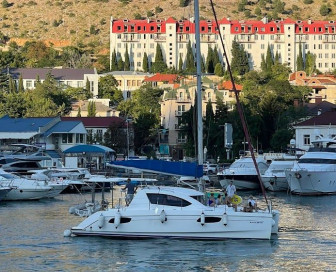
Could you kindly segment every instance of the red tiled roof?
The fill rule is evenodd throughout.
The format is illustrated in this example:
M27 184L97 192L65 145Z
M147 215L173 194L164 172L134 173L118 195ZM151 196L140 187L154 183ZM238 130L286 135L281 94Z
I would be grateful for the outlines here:
M154 75L155 76L145 78L144 81L145 82L167 82L172 84L178 80L179 76L175 74L162 74L158 73Z
M223 82L217 86L219 87L217 88L221 89L233 91L233 86L231 81L225 81ZM238 84L235 84L236 89L237 91L241 91L243 88L243 86Z
M124 124L125 122L125 120L119 117L114 117L116 116L112 117L61 117L61 120L64 121L82 121L82 122L84 125L84 127L94 127L107 128L112 125L119 124Z

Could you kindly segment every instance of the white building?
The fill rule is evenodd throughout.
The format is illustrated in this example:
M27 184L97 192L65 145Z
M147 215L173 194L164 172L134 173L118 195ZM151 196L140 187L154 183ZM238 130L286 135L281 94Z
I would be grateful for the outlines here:
M336 68L336 23L332 21L295 21L291 19L273 21L269 22L265 18L261 21L251 20L235 20L223 19L219 21L219 26L229 59L232 60L231 51L232 41L235 40L240 43L248 54L250 69L260 69L262 55L266 56L268 46L270 46L273 54L279 53L281 63L288 65L292 71L296 71L296 62L300 45L304 59L308 51L316 55L316 66L322 73ZM157 44L160 44L167 66L177 68L180 55L185 61L189 40L194 48L195 34L194 19L176 21L172 18L165 20L116 20L111 17L110 26L110 61L114 50L123 58L127 47L130 58L131 70L142 70L143 53L147 52L150 66L154 61ZM209 47L217 47L220 56L224 56L218 31L215 21L200 20L201 47L202 56L205 62Z

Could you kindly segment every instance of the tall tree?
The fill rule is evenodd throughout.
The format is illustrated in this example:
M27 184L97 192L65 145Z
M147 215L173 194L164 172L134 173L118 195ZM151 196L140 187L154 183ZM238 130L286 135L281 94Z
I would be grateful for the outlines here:
M232 50L231 48L232 56L231 66L233 73L234 73L238 75L243 75L249 71L249 66L247 54L242 46L235 40L232 43Z
M147 73L149 70L149 66L147 53L145 51L143 58L142 66L143 70L143 71Z
M126 49L124 57L125 61L124 59L124 70L126 71L130 71L130 63L128 50L127 43L126 45Z
M297 71L303 71L304 69L304 62L302 52L302 47L300 42L299 44L299 53L297 57Z
M272 67L274 63L273 60L273 58L270 45L268 45L266 57L266 69L267 71L271 70Z
M213 64L215 68L218 62L219 64L220 62L220 60L218 50L216 45L213 51Z
M190 39L187 46L186 64L186 71L189 73L195 73L196 71L195 60L191 44Z
M22 74L20 74L18 88L18 92L21 93L24 91L23 81Z
M206 71L209 73L213 73L214 71L215 66L214 65L213 55L213 51L211 47L209 45L208 50L206 61Z
M91 85L89 80L87 76L86 80L86 84L85 89L87 92L91 92Z
M106 75L108 76L101 77L99 78L98 87L98 97L101 98L109 98L112 105L117 105L119 102L123 100L123 98L122 91L117 88L118 87L118 83L116 79L115 79L113 75Z
M179 55L179 59L178 68L179 72L182 72L183 70L183 65L182 54Z
M118 64L117 57L115 49L114 50L112 54L111 63L111 71L117 71L118 69Z
M316 69L316 55L312 53L309 50L307 54L306 55L305 70L307 74L307 75L311 75Z
M167 68L167 66L164 60L162 51L161 47L158 42L157 44L155 58L154 62L151 68L154 73L164 72Z
M117 59L118 57L117 65L118 69L116 70L120 71L124 71L124 61L123 61L121 56L119 52L118 51L118 55Z
M81 107L78 108L77 117L81 117Z

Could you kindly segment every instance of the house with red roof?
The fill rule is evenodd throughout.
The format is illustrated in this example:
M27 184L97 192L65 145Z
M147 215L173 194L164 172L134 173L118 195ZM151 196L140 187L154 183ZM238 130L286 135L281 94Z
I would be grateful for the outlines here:
M144 80L144 83L151 83L153 87L159 87L164 84L175 84L179 81L181 77L179 75L175 74L165 74L157 73L150 77L146 77Z
M289 80L290 84L297 86L307 86L312 90L308 98L310 103L319 103L323 101L327 101L331 103L336 103L336 80L335 76L331 75L315 75L309 76L303 71L297 71L289 75Z

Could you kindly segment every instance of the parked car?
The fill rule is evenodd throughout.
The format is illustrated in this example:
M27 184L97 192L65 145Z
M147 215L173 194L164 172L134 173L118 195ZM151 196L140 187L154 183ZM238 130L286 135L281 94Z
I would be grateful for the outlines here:
M206 174L216 174L218 170L217 164L204 164L203 167L203 173Z

